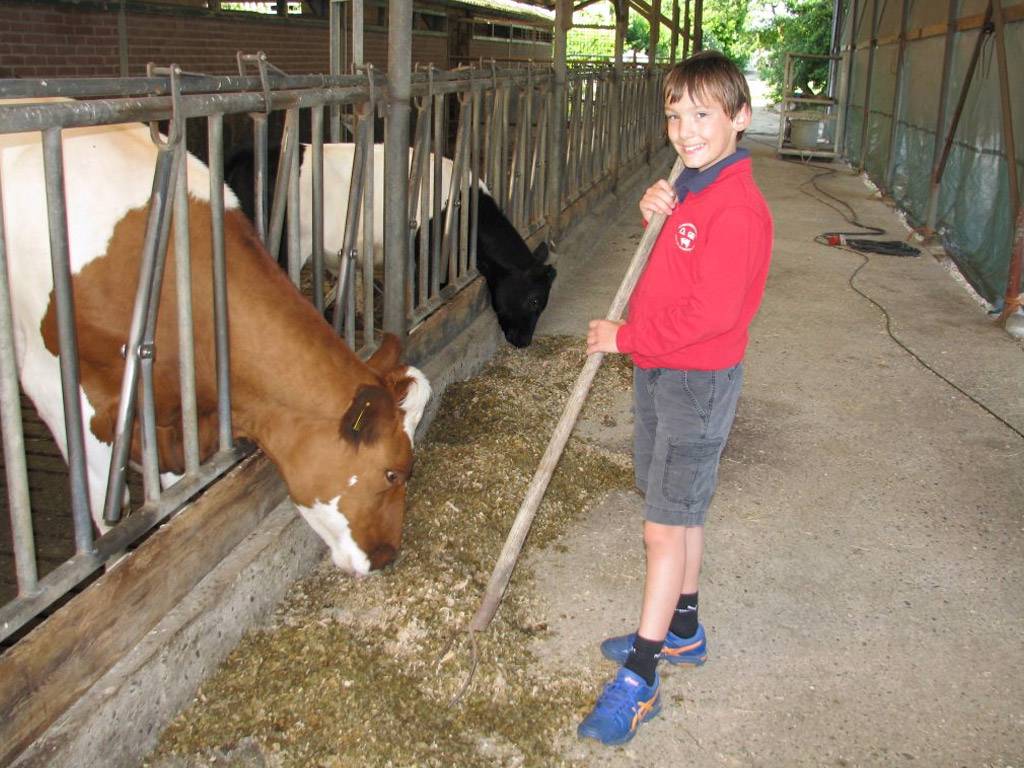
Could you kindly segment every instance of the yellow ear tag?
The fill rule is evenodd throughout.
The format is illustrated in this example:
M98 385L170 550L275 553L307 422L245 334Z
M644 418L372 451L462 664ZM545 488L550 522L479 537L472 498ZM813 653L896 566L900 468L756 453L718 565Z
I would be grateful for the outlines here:
M357 433L361 427L361 420L367 408L372 404L368 401L363 404L364 405L357 417L353 425L352 430Z

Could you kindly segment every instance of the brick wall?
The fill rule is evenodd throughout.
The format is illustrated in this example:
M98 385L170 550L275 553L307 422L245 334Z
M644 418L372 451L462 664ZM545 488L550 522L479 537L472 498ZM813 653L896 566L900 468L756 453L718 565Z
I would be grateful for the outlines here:
M184 70L212 74L237 74L235 51L265 51L274 65L291 74L320 73L329 71L329 32L325 20L221 15L172 8L158 9L131 9L127 12L128 76L144 75L146 63L152 61L162 66L177 62ZM7 2L0 4L0 77L115 77L120 75L117 3L58 4L46 2ZM446 35L413 34L413 61L448 66ZM366 30L364 40L366 59L382 70L387 68L387 34L379 30Z

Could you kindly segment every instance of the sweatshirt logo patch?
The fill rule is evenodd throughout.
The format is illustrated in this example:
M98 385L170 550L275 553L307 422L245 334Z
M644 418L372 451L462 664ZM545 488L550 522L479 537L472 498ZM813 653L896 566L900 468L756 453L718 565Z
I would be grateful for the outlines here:
M676 244L682 251L689 252L694 249L697 236L697 230L694 224L690 223L684 223L677 226L676 237Z

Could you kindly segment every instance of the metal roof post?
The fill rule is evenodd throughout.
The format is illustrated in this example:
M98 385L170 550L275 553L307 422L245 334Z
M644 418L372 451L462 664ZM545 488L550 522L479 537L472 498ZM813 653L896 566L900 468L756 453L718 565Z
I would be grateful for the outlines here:
M623 77L624 70L623 61L623 53L628 23L629 6L626 0L616 0L613 4L616 18L615 31L614 66L611 93L611 102L609 106L611 129L611 162L612 188L617 190L619 179L622 151L622 101L624 84Z
M910 7L910 0L901 0L901 16L898 46L899 44L893 99L891 124L890 128L888 161L883 183L885 193L891 195L892 184L895 171L895 159L896 155L894 147L897 136L897 129L899 117L903 107L905 88L903 77L907 39L907 30Z
M553 53L552 118L549 152L549 179L547 220L548 226L548 240L554 242L561 235L561 217L565 170L567 87L567 66L566 62L567 32L571 26L573 9L572 0L557 0Z
M385 186L384 190L385 210L385 260L383 329L404 338L406 327L406 315L404 297L404 268L408 250L407 227L411 77L412 0L389 0L388 43L388 108L385 141Z

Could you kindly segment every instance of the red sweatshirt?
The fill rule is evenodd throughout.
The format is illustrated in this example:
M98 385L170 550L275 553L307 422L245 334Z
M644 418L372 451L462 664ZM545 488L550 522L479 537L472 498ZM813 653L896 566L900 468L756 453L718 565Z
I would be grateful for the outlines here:
M620 352L630 354L638 367L713 370L730 367L743 359L748 340L748 328L760 305L769 268L773 234L772 216L752 176L749 157L724 168L711 184L699 192L690 192L667 219L629 303L628 320L617 332L616 342Z

